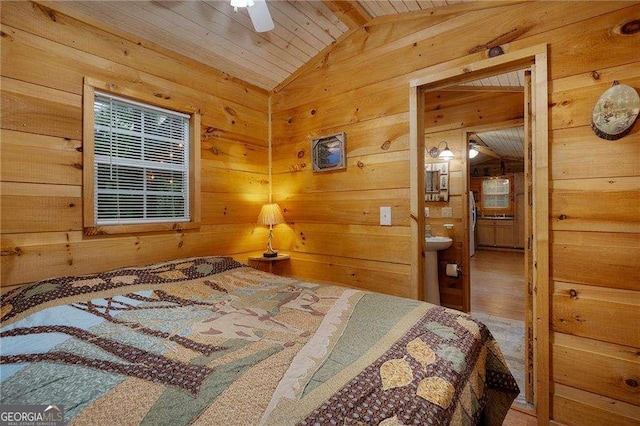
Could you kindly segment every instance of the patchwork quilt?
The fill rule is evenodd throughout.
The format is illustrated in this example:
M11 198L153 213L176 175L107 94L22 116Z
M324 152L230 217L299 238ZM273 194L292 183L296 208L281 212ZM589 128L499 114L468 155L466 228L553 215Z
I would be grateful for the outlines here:
M336 286L321 285L264 273L223 257L202 257L84 276L51 279L10 291L1 297L0 356L1 404L53 404L64 409L65 420L71 424L222 425L443 425L500 424L519 390L488 328L466 314L422 302Z

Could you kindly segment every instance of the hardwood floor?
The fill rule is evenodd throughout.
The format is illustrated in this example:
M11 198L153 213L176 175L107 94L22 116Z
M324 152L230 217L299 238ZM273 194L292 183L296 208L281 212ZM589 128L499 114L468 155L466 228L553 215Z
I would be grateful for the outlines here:
M510 409L503 423L503 426L537 426L537 419L535 416L527 414L517 410Z
M489 250L477 250L470 261L471 269L471 311L511 319L524 320L524 253L520 252Z

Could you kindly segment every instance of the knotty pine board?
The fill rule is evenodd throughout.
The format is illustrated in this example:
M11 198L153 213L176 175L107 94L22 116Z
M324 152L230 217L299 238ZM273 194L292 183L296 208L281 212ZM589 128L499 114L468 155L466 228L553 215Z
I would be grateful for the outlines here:
M567 230L609 232L640 233L640 179L636 177L613 177L609 178L597 178L569 180L558 180L553 183L553 191L551 195L551 226L553 230Z
M82 141L58 137L53 137L2 129L0 133L0 139L2 143L2 149L0 175L2 181L25 182L37 183L45 180L53 184L78 185L82 184L82 154L80 150Z
M581 126L561 129L550 131L549 143L550 147L550 170L551 178L554 182L567 179L573 180L599 178L637 177L640 172L640 129L634 129L631 134L614 142L603 140L595 135L590 126ZM611 155L612 148L623 154L619 155ZM635 64L640 68L640 62Z
M624 233L561 231L554 230L551 248L551 275L554 280L595 286L600 287L637 291L640 287L640 264L638 260L638 254L640 250L640 239L637 234L629 233Z
M607 343L562 333L552 332L553 347L552 368L554 381L561 384L612 398L636 406L640 405L640 391L636 385L640 379L640 361L633 347Z
M636 291L614 289L554 281L553 286L553 303L552 322L554 331L580 336L592 338L607 342L640 347L640 329L638 325L640 321L640 294ZM611 312L615 312L617 317L613 321L611 317Z
M559 423L571 426L598 425L608 424L622 426L630 426L637 425L640 418L640 406L622 402L593 393L587 392L557 383L554 387L553 405L554 409L554 417Z

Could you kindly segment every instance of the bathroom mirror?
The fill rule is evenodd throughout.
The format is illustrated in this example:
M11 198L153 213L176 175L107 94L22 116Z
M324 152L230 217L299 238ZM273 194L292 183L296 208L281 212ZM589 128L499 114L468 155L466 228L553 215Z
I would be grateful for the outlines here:
M438 171L426 171L425 190L426 194L430 194L439 193L440 189L440 176Z
M449 179L449 175L448 171L449 167L449 162L438 162L434 163L427 163L425 166L425 201L448 201L449 192L448 187Z

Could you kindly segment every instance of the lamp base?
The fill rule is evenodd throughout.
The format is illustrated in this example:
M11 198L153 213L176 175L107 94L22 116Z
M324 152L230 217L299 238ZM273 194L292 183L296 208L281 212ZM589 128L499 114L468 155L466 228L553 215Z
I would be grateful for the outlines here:
M268 258L276 258L278 254L277 252L264 252L263 255L263 257Z

